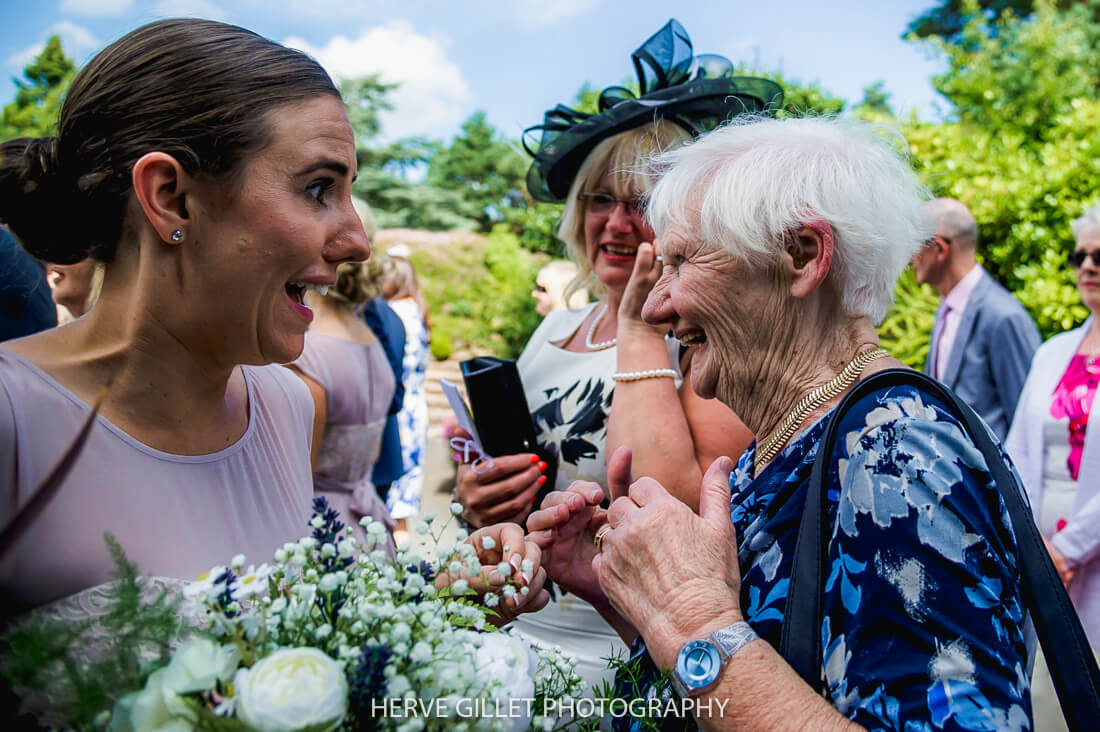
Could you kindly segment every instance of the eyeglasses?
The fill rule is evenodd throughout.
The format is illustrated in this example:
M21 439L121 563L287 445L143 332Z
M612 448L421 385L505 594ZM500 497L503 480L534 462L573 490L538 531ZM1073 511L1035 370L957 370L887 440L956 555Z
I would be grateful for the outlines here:
M935 245L937 239L941 240L949 246L952 244L951 238L940 235L934 235L924 240L921 247L929 248Z
M1067 258L1067 262L1075 269L1080 268L1087 258L1091 259L1093 266L1100 267L1100 249L1089 252L1082 249L1078 249L1071 253Z
M587 212L596 215L606 215L611 213L620 203L624 205L626 214L630 216L640 216L642 204L640 198L624 199L619 199L609 193L599 192L583 192L578 195L578 199L587 202Z

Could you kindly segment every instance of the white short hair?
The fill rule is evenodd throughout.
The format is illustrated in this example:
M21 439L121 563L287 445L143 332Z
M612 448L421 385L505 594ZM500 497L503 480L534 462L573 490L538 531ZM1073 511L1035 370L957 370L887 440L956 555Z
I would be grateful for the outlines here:
M1071 223L1071 230L1075 239L1079 240L1083 234L1091 234L1100 235L1100 204L1087 210L1078 218Z
M661 176L648 199L647 214L658 238L671 228L696 232L704 245L723 248L751 266L764 268L776 262L788 236L809 220L820 217L833 228L834 251L831 272L848 313L868 316L877 326L891 307L896 280L931 230L919 207L929 196L902 155L906 145L900 134L889 128L851 120L824 117L776 120L755 117L739 118L684 147L661 154L654 159L655 174Z

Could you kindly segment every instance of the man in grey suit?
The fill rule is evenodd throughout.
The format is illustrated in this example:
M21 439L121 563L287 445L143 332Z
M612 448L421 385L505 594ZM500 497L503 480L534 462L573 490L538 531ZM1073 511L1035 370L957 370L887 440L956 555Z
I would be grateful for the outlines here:
M1016 298L990 277L976 261L978 230L976 220L964 204L954 199L941 198L925 203L925 212L934 224L936 232L914 257L912 262L918 282L931 284L941 293L941 299L931 337L931 348L924 371L951 388L979 414L1002 440L1007 434L1033 355L1041 340L1036 326Z

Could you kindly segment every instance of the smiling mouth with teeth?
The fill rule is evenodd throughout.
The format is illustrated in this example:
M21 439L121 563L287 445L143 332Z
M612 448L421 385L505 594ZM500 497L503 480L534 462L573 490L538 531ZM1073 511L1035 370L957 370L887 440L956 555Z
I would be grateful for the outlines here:
M325 296L329 288L324 285L303 284L291 283L288 282L285 286L285 290L290 298L299 304L304 304L304 297L306 290L317 291L320 295Z
M619 246L608 244L606 244L601 247L606 253L617 256L635 256L637 252L637 249L633 247Z
M701 331L687 333L680 337L680 344L686 347L706 343L706 337L705 333Z

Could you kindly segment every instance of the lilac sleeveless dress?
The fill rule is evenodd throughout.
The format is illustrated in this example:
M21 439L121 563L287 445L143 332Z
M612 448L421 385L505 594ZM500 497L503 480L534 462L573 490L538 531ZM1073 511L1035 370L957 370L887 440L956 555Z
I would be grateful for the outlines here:
M384 522L392 531L393 521L370 479L371 471L378 457L388 409L395 387L395 380L380 342L363 345L350 340L314 332L307 332L304 351L294 365L324 388L327 394L327 417L323 439L314 473L314 491L342 514L341 521L354 527L358 541L365 541L365 533L358 521L367 515Z
M190 580L214 566L228 563L239 552L255 565L269 561L281 544L308 535L312 484L309 456L313 408L307 387L290 370L275 366L242 367L248 393L249 421L244 435L235 443L213 454L179 455L156 450L136 440L100 415L70 475L31 527L12 546L0 548L0 592L20 607L34 607L84 591L111 580L113 565L103 536L110 531L144 575ZM71 443L91 408L27 359L0 348L0 524L7 524Z

